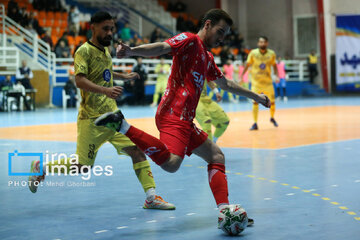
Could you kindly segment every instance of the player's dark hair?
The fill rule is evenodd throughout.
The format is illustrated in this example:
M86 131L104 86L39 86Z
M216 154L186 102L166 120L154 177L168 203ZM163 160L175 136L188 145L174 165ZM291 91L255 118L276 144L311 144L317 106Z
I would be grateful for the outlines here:
M114 18L107 12L103 11L99 11L95 13L91 18L91 19L90 23L92 24L96 23L100 23L107 20L111 20Z
M204 27L206 20L211 20L211 25L213 26L217 24L220 20L224 20L229 26L232 26L233 22L233 21L229 14L224 11L225 10L215 8L208 11L204 16L201 21L201 25L200 29L202 29Z
M268 42L268 38L266 36L262 35L263 36L259 36L258 40L263 39L267 42Z

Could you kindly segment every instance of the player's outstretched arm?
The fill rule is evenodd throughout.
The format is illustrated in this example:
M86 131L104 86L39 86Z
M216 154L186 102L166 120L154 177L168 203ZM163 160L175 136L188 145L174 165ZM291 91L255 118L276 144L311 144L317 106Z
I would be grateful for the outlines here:
M232 93L250 98L268 108L270 107L271 103L269 99L266 95L262 94L257 94L247 89L240 86L234 82L229 80L227 80L223 75L223 77L216 79L215 82L220 88L226 91L228 91Z
M169 44L165 42L160 42L148 44L144 44L136 47L130 47L127 45L121 42L118 46L116 51L116 55L118 58L122 58L134 56L149 57L155 57L166 54L171 52L171 48Z
M86 75L82 74L77 74L75 77L76 86L81 89L86 91L103 94L110 98L115 99L120 95L122 94L123 88L118 86L112 87L107 88L109 87L100 86L92 82L86 78Z
M139 74L135 72L125 73L113 72L113 75L115 79L130 80L135 80L140 78Z

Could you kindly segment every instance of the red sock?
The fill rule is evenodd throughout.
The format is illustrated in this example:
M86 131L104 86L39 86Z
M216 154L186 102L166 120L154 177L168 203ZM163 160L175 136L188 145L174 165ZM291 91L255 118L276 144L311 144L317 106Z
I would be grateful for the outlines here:
M228 195L228 190L227 181L225 173L225 165L223 164L216 163L212 164L208 164L208 168L209 184L215 199L217 205L222 204L229 204Z
M158 139L148 134L143 131L132 126L131 126L125 135L130 138L131 141L133 142L148 156L157 164L160 165L170 158L170 153L167 148L165 144L164 144Z

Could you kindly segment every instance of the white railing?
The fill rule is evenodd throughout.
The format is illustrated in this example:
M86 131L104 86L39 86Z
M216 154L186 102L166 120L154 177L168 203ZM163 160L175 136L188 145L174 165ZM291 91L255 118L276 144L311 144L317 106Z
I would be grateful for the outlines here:
M0 37L1 45L2 47L6 47L6 34L4 34L5 32L5 25L6 24L1 24L1 39ZM4 17L6 13L5 12L5 8L3 4L0 4L0 19L1 23L3 23L5 21Z
M0 67L4 68L4 70L0 70L0 75L5 75L9 74L14 75L16 72L17 68L18 68L20 63L19 50L15 47L0 47ZM6 71L5 69L6 67Z
M287 81L304 81L308 80L309 73L308 72L307 66L307 62L303 60L283 60L285 63L286 67L286 71L287 77L288 75ZM242 65L242 61L238 60L233 62L234 68L238 69L239 66Z
M292 60L288 60L284 62L289 66L287 70L287 74L289 74L289 81L304 81L308 73L307 72L305 67L306 61ZM55 74L54 82L53 86L63 86L66 84L62 82L56 82L56 77L68 77L73 70L74 58L56 58L56 65L55 69L57 70ZM155 84L157 78L157 74L155 72L155 68L158 63L160 63L160 59L143 59L142 61L146 68L148 72L147 85ZM134 59L128 58L130 59L112 59L113 63L113 70L123 72L131 72L134 65L138 62ZM234 61L234 67L237 68L243 63L241 61ZM166 58L165 63L172 64L172 60ZM218 65L219 60L215 58L215 61ZM57 73L61 71L65 73Z
M24 28L18 24L10 18L5 15L5 8L3 4L0 4L0 21L2 32L1 36L2 46L6 47L7 43L9 43L16 46L18 50L19 50L33 59L33 62L37 63L39 67L49 73L49 77L53 79L53 81L50 81L50 105L52 101L52 90L51 85L54 80L55 62L56 56L51 50L49 44L45 42L38 37L37 33L33 33Z
M112 15L117 17L117 19L121 19L123 17L122 13L125 12L129 15L124 19L129 23L129 27L135 31L137 31L141 36L145 36L149 34L156 26L153 22L146 20L141 14L148 17L152 19L153 21L162 25L168 28L173 34L166 33L166 35L173 36L176 32L176 19L172 18L170 14L162 9L162 7L147 1L142 1L141 4L133 4L136 2L133 0L129 1L107 0L78 0L78 2L88 6L108 11ZM149 31L148 27L144 27L144 25L151 26L151 31ZM145 7L146 11L138 10ZM138 11L138 12L132 10L131 7ZM153 6L150 8L146 6ZM149 14L153 14L150 17ZM157 10L155 11L154 6ZM137 13L139 12L142 14Z

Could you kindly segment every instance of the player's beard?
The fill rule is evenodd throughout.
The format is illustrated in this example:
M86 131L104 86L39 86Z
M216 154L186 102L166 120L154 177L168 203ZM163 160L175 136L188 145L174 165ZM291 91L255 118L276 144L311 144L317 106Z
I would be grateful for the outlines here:
M259 48L262 50L266 50L267 48L267 46L260 46Z
M111 45L112 37L102 38L98 36L97 39L98 41L101 45L106 47Z

